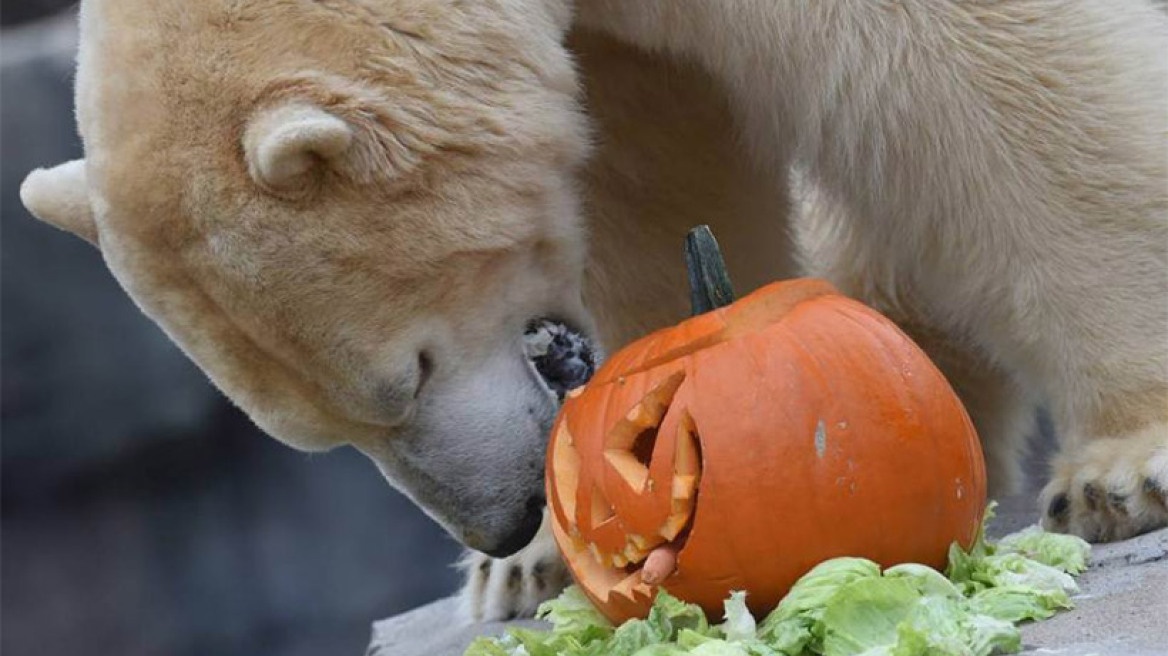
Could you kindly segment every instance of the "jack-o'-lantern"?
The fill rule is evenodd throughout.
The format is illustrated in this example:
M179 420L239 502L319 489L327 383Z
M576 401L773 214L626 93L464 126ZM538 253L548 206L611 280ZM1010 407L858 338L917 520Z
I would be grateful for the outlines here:
M952 541L968 545L976 534L985 504L984 462L973 426L949 384L925 354L888 319L816 279L777 282L734 302L638 340L610 358L587 385L569 394L551 434L546 481L555 539L580 587L609 618L618 622L647 613L656 589L641 579L640 568L651 550L667 544L677 548L676 570L662 583L673 595L700 605L714 618L730 590L747 590L749 605L757 614L772 609L798 577L823 559L846 555L867 557L885 565L913 561L943 568ZM698 310L733 300L711 235L695 232L687 244Z

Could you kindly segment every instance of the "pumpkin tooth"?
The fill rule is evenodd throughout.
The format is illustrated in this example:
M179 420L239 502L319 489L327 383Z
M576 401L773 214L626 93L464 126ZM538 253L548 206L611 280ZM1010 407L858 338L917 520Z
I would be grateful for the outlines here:
M635 426L643 428L652 427L655 423L652 416L646 409L643 403L638 403L626 414L626 420Z
M648 479L649 471L634 455L626 451L611 449L604 451L604 457L611 466L630 488L641 494L645 491Z
M632 587L637 580L639 580L639 573L634 573L614 585L610 590L610 594L614 594L619 595L627 599L632 599Z
M691 475L699 473L701 465L699 455L699 449L697 441L697 432L692 417L688 412L684 412L678 428L678 433L675 451L675 470L678 474Z
M690 475L676 475L673 480L671 495L674 500L691 499L696 488L696 476Z
M687 499L674 499L671 504L671 514L690 514L694 506L694 500L692 497Z
M616 554L618 555L613 555L611 559L613 567L618 568L623 568L629 564L629 560L621 554Z
M646 552L640 549L635 545L631 544L627 544L624 549L623 554L624 557L627 562L634 563L640 562L646 556Z
M689 512L675 512L669 516L659 534L668 541L674 540L684 527L688 519Z
M649 541L644 537L638 534L631 533L627 535L627 540L638 548L641 549L647 549L649 545Z
M615 515L615 511L606 499L598 486L594 484L592 494L590 509L590 518L591 528L595 529Z
M588 550L591 554L598 564L604 565L605 563L604 559L599 549L596 544L590 542L587 545Z
M647 601L651 599L653 594L653 587L646 584L642 581L640 572L634 572L611 588L610 594L616 594L630 601Z

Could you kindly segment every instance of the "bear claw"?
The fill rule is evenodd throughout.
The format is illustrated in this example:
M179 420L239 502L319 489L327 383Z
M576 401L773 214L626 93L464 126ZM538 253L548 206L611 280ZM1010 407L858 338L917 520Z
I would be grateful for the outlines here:
M1168 511L1168 491L1162 483L1153 477L1149 477L1144 480L1142 487L1144 494L1160 506Z
M1051 481L1042 492L1043 524L1049 530L1076 534L1090 541L1107 541L1124 539L1168 525L1168 493L1164 481L1168 480L1168 443L1159 427L1153 427L1142 435L1095 440L1057 458Z

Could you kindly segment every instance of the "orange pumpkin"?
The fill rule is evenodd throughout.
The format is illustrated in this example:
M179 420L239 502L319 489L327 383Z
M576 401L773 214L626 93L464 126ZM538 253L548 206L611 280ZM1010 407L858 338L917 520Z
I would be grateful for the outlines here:
M985 505L985 472L978 439L962 404L928 357L888 319L816 279L773 283L728 306L692 318L638 340L610 358L588 385L570 394L553 429L546 474L554 537L579 586L615 622L646 615L656 589L641 580L639 568L652 549L670 542L678 549L676 571L662 583L672 594L699 605L714 619L730 590L747 590L750 609L759 614L772 608L801 574L823 560L838 556L864 556L882 564L917 562L942 568L951 542L972 543Z

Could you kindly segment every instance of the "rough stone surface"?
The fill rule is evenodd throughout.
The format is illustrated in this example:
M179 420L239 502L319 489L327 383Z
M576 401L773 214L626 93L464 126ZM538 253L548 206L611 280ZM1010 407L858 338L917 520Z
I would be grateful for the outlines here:
M1045 621L1022 626L1023 654L1035 656L1168 656L1168 528L1126 541L1094 547L1090 568L1078 579L1083 592L1075 598L1076 608ZM540 627L542 623L530 620L459 625L457 599L449 598L374 624L372 639L367 656L461 656L467 644L479 635L498 635L510 626ZM1035 522L1034 501L1030 496L1008 499L1000 505L998 517L991 526L991 534L999 536Z
M1079 578L1082 593L1075 598L1076 608L1045 621L1023 626L1024 654L1057 654L1067 656L1086 656L1090 654L1124 656L1162 656L1168 653L1168 528L1123 542L1095 546L1090 569Z

